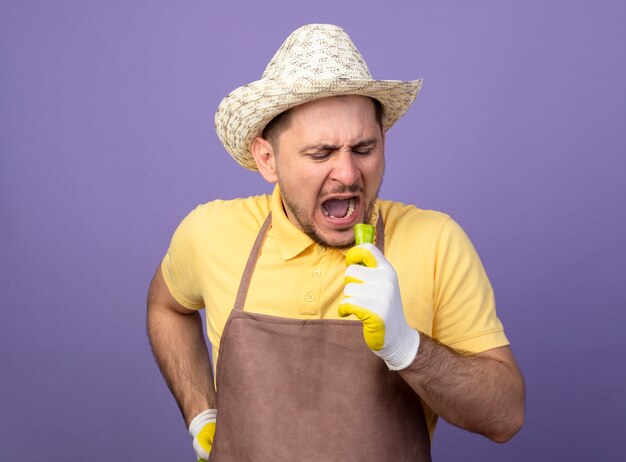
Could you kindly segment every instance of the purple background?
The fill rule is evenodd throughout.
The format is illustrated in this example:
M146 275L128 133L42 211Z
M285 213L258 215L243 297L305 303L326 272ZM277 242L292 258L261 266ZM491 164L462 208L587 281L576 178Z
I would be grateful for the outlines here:
M501 446L441 422L433 448L436 461L622 460L626 450L625 292L626 104L626 4L622 1L343 2L338 0L246 2L154 1L3 1L0 5L0 298L0 460L70 461L140 460L147 461L194 460L189 436L152 359L145 336L145 297L148 284L178 222L199 202L271 191L260 177L239 167L226 153L213 130L213 114L222 97L237 86L257 79L280 43L294 28L309 22L336 22L348 31L367 60L374 77L397 79L425 78L423 89L411 111L390 131L384 197L449 212L464 227L477 247L496 291L499 312L527 381L527 418L525 428L509 443Z

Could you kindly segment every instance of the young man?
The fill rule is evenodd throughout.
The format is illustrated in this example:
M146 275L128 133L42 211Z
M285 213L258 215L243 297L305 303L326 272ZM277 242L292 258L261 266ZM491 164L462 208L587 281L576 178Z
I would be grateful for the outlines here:
M227 151L244 167L259 171L265 180L277 184L272 195L229 201L214 201L198 207L181 223L151 285L148 306L148 329L155 357L190 429L198 458L224 461L335 460L430 461L430 439L439 415L454 424L504 443L523 425L524 384L496 314L492 290L479 259L461 228L445 214L377 199L385 164L385 131L410 107L422 82L373 81L359 52L341 27L309 24L293 32L269 63L261 80L235 90L222 102L216 116L216 129ZM376 224L376 244L354 245L354 223ZM207 309L207 329L217 367L217 393L197 311Z

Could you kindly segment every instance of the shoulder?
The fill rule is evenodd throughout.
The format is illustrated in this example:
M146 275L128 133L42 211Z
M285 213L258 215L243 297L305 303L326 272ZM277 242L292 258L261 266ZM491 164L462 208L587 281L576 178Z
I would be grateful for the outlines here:
M380 200L379 205L379 212L384 220L385 236L385 251L389 253L390 258L405 258L410 255L428 259L433 265L443 255L469 256L475 253L473 246L462 227L449 215L440 211L421 209L415 206L392 201Z
M453 221L448 214L438 211L418 208L415 205L386 200L378 200L378 210L384 221L386 238L392 238L396 235L399 239L408 238L414 238L418 235L422 238L429 236L436 239L441 233L448 223Z
M270 210L270 196L266 195L259 195L246 198L239 198L227 200L214 200L197 206L189 215L198 225L204 224L219 227L240 226L247 223L263 223Z
M270 196L265 195L247 197L227 200L215 200L199 205L189 213L183 221L193 228L197 237L203 240L207 239L214 243L226 239L232 241L244 237L251 233L257 233L270 211Z

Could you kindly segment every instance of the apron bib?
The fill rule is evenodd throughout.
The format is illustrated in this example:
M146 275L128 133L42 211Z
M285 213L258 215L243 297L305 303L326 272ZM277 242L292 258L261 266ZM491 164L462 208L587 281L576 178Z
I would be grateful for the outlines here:
M290 319L246 312L244 306L249 284L271 220L270 213L259 233L243 274L234 307L225 326L220 344L217 371L217 404L219 417L210 458L210 462L322 462L331 461L354 462L374 461L378 462L431 461L429 436L419 397L397 373L389 370L383 361L371 352L364 341L361 321ZM377 224L377 246L383 251L384 228L380 217Z

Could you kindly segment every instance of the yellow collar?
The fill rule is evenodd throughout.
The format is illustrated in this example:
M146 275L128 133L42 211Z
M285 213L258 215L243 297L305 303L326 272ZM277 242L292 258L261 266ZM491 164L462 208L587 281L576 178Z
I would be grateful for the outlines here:
M267 235L274 238L282 258L286 260L294 258L314 243L311 239L291 222L285 213L278 183L275 187L271 197L271 203L270 208L272 215L272 226Z

